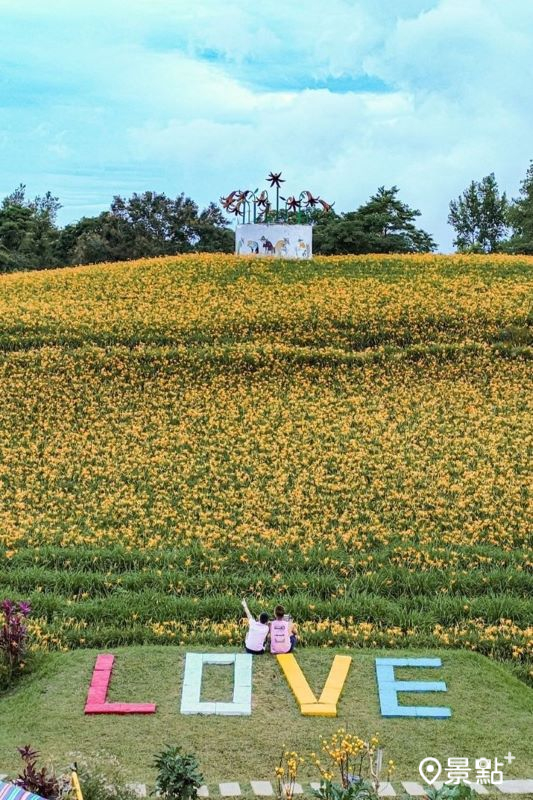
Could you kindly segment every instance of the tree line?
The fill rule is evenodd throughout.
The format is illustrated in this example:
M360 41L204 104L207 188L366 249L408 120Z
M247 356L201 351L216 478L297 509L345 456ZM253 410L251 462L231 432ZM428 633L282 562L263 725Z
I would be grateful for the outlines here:
M234 245L234 236L221 210L213 202L201 211L193 200L183 194L171 199L162 193L148 191L141 194L134 193L128 200L116 195L109 210L93 217L84 217L77 222L61 227L57 223L57 214L61 206L60 201L49 192L32 200L27 199L24 185L20 185L12 194L3 199L0 209L0 271L14 271L20 269L36 269L132 259L197 251L220 252L232 252Z
M533 254L533 160L520 186L518 198L509 201L505 192L500 193L496 179L493 173L485 177L480 182L472 181L458 198L450 202L448 221L455 231L454 246L461 252L493 253L498 252Z
M459 253L486 253L503 252L519 254L533 254L533 160L520 187L518 196L510 201L504 192L501 194L493 172L479 181L472 181L459 197L450 201L448 220L455 232L454 245ZM435 249L435 243L430 235L415 226L415 220L421 213L399 201L397 186L390 189L381 188L369 201L353 212L323 217L317 222L314 232L313 251L324 254L429 252Z
M163 193L149 191L126 198L115 196L109 210L62 227L56 222L61 203L49 192L30 201L26 196L25 186L21 185L3 200L0 207L0 271L9 272L24 269L37 269L192 252L234 252L234 235L221 209L214 202L201 210L193 200L183 194L171 199ZM415 225L421 212L400 201L398 187L381 188L365 203L355 210L341 213L316 214L312 248L316 254L405 253L430 252L437 248L431 235ZM455 231L454 245L459 252L493 253L500 252L533 254L533 162L531 162L516 199L510 200L500 191L494 174L472 182L459 197L450 202L448 221Z

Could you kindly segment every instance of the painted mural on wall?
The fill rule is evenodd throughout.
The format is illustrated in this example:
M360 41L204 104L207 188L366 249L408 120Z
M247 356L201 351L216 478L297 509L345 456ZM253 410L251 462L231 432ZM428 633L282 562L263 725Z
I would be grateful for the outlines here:
M236 247L235 251L237 255L248 255L269 256L281 258L308 259L312 257L312 225L302 225L249 223L238 225L236 229Z

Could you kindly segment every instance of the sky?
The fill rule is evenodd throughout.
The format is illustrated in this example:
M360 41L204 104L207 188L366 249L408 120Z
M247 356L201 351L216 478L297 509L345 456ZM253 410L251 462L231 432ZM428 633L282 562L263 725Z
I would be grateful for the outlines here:
M501 188L515 197L533 154L533 0L267 0L224 3L211 0L0 0L0 198L24 182L30 197L50 190L63 204L59 217L61 225L108 208L113 196L153 189L174 196L183 192L203 206L236 188L264 188L267 173L282 170L290 194L308 189L335 204L336 211L354 210L381 186L398 185L401 199L422 212L418 224L432 234L443 252L452 250L453 232L447 224L448 204L472 181L494 172Z

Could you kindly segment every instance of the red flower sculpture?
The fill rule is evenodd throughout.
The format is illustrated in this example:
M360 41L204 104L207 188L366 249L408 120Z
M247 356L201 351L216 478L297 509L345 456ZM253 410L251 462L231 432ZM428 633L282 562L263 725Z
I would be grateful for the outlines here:
M305 191L301 193L306 196L306 207L315 207L321 199L318 197L314 197L310 191L306 190Z
M295 211L300 208L301 204L300 201L293 196L288 197L290 198L280 198L285 201L288 209L292 211Z

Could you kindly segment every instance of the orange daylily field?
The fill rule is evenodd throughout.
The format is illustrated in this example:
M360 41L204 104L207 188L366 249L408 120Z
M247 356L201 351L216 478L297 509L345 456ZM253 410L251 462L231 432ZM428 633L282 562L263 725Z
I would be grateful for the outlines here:
M32 601L32 633L42 648L63 649L143 643L241 643L243 636L240 599L245 594L254 612L283 601L299 623L304 644L376 647L464 647L508 662L523 679L533 681L533 601L530 481L532 372L530 331L532 258L504 256L374 256L318 258L306 263L203 254L0 276L0 539L2 595Z

